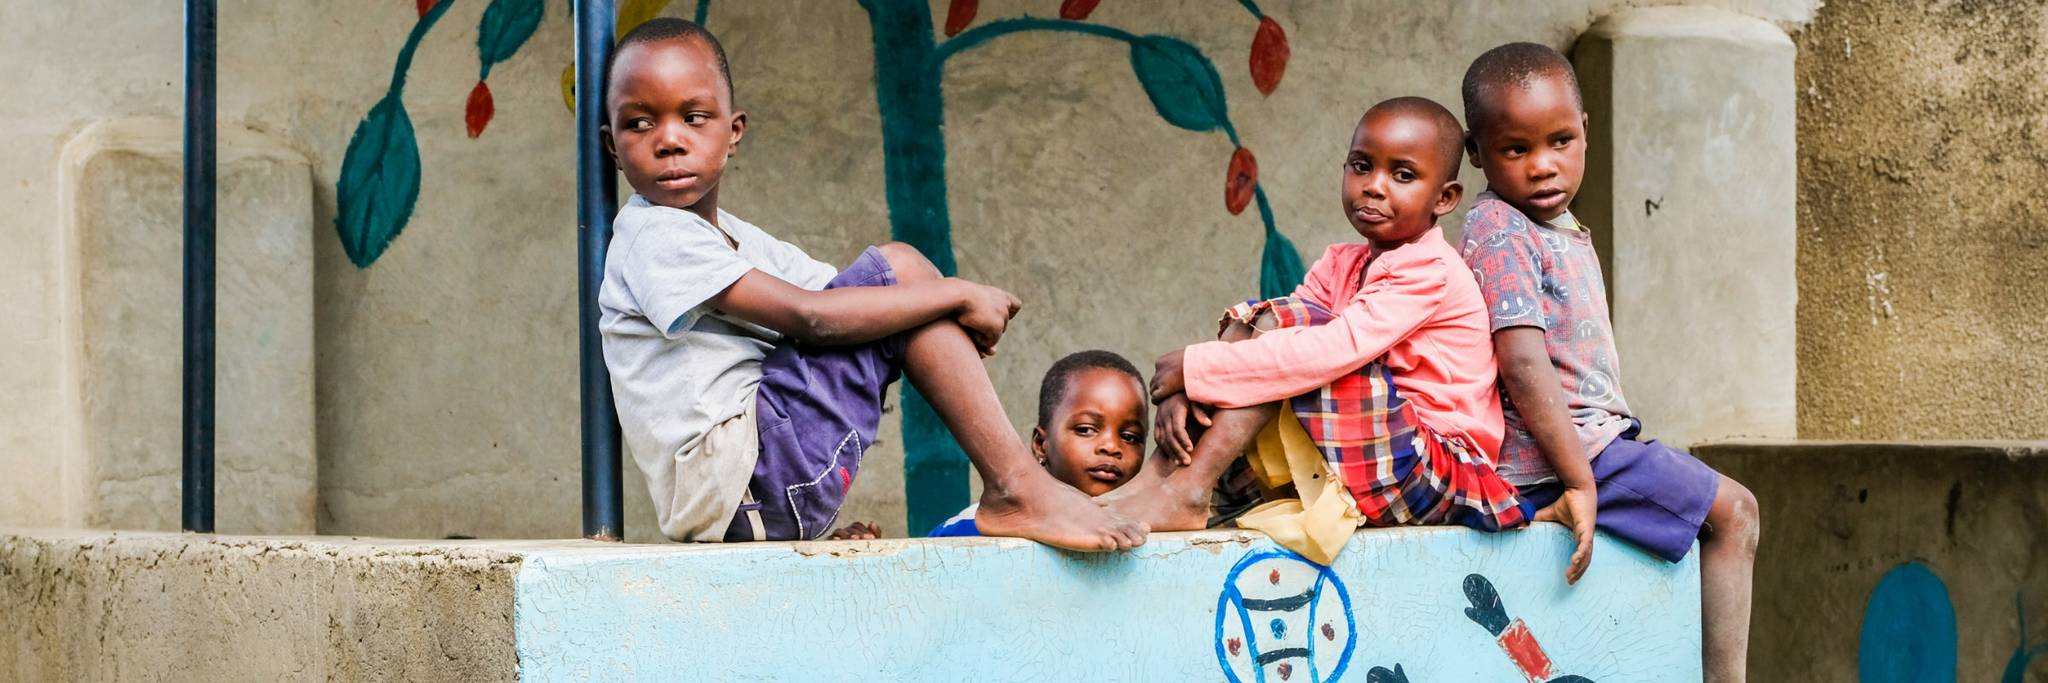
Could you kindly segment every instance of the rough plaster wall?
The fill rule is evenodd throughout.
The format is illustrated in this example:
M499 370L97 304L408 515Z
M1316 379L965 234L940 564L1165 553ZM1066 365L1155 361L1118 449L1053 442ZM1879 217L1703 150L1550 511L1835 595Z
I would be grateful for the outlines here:
M1798 41L1800 176L1799 431L1803 437L1874 439L1965 438L2048 439L2048 403L2039 392L2048 380L2048 242L2048 206L2038 192L2048 176L2048 5L2029 0L1904 3L1845 0L1828 3Z
M1748 674L1756 681L1856 681L1862 630L1893 628L1933 642L1940 634L1926 615L1908 625L1875 621L1865 609L1884 574L1910 561L1924 564L1944 582L1954 612L1957 666L1947 681L2048 682L2048 657L2034 656L2021 678L1999 678L2020 647L2039 647L2048 628L2048 532L2048 442L1931 442L1911 444L1804 441L1729 443L1701 446L1695 452L1706 462L1752 489L1763 513L1757 563ZM1930 646L1897 659L1912 660L1938 648ZM1863 680L1907 680L1881 677L1866 671Z
M355 270L333 236L334 184L351 131L387 86L393 57L417 19L410 4L231 2L221 6L221 121L283 138L313 162L320 531L408 536L574 536L578 530L572 143L557 78L571 56L570 22L553 4L529 44L490 74L498 113L480 140L465 137L462 104L477 75L475 23L487 2L461 0L422 43L405 91L424 166L420 203L407 230L370 270ZM1220 134L1192 134L1161 122L1129 73L1128 52L1097 38L1019 34L961 55L947 66L949 189L962 273L1013 289L1028 305L990 369L1020 431L1027 431L1039 374L1057 355L1087 347L1111 348L1138 361L1205 335L1219 306L1253 291L1259 223L1253 211L1230 217L1219 197L1230 146ZM1229 95L1231 118L1258 159L1280 226L1311 260L1330 242L1355 238L1336 211L1337 166L1358 112L1379 98L1418 93L1455 106L1457 79L1473 55L1502 42L1533 39L1562 47L1599 18L1634 3L1594 0L1548 3L1262 2L1288 32L1294 56L1277 92L1259 97L1244 67L1255 23L1232 2L1182 1L1103 4L1090 21L1190 40L1216 63ZM177 7L94 0L63 4L0 3L0 45L39 66L0 86L0 217L1 414L13 425L47 424L56 390L56 303L50 295L56 149L72 134L103 116L178 116L180 19ZM709 23L725 40L752 128L724 195L728 207L828 261L843 262L887 234L869 27L856 2L714 2ZM0 520L54 525L44 497L64 455L53 433L0 428ZM892 414L848 512L901 532L900 456ZM1813 0L1727 0L1718 4L1791 26L1810 15ZM628 537L646 539L651 515L637 478L627 475ZM1050 0L988 1L979 20L1054 13ZM77 38L85 29L115 38L117 50ZM1462 169L1470 195L1484 185L1476 168Z
M67 283L75 358L67 365L76 387L76 417L63 428L79 432L71 469L79 475L67 489L67 522L95 528L177 530L180 523L181 356L173 351L180 347L182 249L179 126L173 119L114 122L83 133L66 148L67 258L76 260L76 279ZM218 531L229 533L312 533L315 497L311 174L306 159L259 136L231 129L222 134L217 176L222 190L217 206L216 478Z
M519 556L503 550L313 539L209 538L175 534L56 533L0 535L0 612L8 644L0 649L0 678L24 681L226 680L512 680L518 670L513 654L513 594Z

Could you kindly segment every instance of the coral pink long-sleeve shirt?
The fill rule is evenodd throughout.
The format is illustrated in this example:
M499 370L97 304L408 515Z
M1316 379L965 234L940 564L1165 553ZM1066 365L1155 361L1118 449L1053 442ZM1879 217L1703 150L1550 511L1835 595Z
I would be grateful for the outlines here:
M1444 435L1463 435L1490 457L1498 452L1504 429L1487 307L1472 273L1435 227L1414 242L1386 251L1374 260L1370 244L1336 244L1317 260L1293 295L1325 307L1337 316L1321 326L1276 329L1244 342L1209 342L1187 347L1184 360L1186 391L1191 400L1227 408L1261 404L1308 393L1381 357L1392 372L1396 392L1411 404L1422 423Z

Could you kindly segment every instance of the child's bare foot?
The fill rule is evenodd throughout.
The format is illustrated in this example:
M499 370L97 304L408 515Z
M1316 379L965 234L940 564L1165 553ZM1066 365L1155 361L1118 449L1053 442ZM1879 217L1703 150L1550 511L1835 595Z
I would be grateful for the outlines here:
M1064 549L1083 551L1125 550L1144 544L1148 530L1143 523L1107 509L1076 489L1043 474L1001 492L992 486L984 491L975 519L976 528L983 536L1002 536L1024 538Z
M1153 450L1140 472L1124 485L1096 498L1106 507L1143 522L1155 531L1184 531L1205 529L1210 515L1208 486L1193 486L1185 483L1196 479L1190 467L1181 465L1161 446Z
M1184 481L1193 477L1159 476L1148 477L1141 474L1139 478L1098 498L1107 508L1144 523L1155 531L1187 531L1205 529L1210 515L1210 497L1208 488L1189 485Z
M882 532L878 524L871 522L855 522L832 532L828 538L835 540L872 540L881 538Z

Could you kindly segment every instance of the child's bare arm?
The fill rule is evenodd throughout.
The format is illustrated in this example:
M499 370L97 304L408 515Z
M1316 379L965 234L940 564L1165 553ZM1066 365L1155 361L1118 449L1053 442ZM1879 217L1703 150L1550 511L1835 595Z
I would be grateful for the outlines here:
M875 340L952 316L967 330L984 355L992 354L1008 323L1022 305L1017 298L1000 289L955 278L886 287L846 287L812 292L757 270L749 272L708 303L724 313L758 324L803 342L827 346L856 344Z
M1569 415L1560 380L1550 358L1542 329L1528 325L1502 328L1494 333L1495 350L1503 383L1512 402L1537 447L1559 477L1566 490L1556 503L1538 514L1538 520L1557 520L1571 527L1577 546L1567 573L1567 582L1576 583L1590 562L1597 503L1597 494L1590 464Z

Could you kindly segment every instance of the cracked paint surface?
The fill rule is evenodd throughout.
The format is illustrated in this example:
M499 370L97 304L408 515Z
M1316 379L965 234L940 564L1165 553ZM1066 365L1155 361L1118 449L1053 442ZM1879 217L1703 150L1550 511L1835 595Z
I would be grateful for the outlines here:
M515 588L516 649L523 681L677 678L951 680L986 672L1028 672L1043 680L1212 680L1224 677L1217 652L1230 650L1217 626L1218 598L1242 558L1277 549L1261 535L1241 532L1164 533L1130 554L1078 555L1010 539L938 539L545 549L526 553ZM1700 677L1697 559L1669 565L1606 537L1585 582L1570 588L1560 578L1571 548L1566 535L1552 524L1496 536L1448 528L1361 531L1329 570L1346 585L1357 634L1352 673L1398 666L1412 680L1519 680L1524 675L1491 633L1467 617L1466 576L1485 574L1516 621L1537 635L1554 670L1598 681L1685 681ZM1344 624L1334 621L1331 632L1287 631L1337 641ZM1309 680L1307 666L1288 666L1290 680Z

